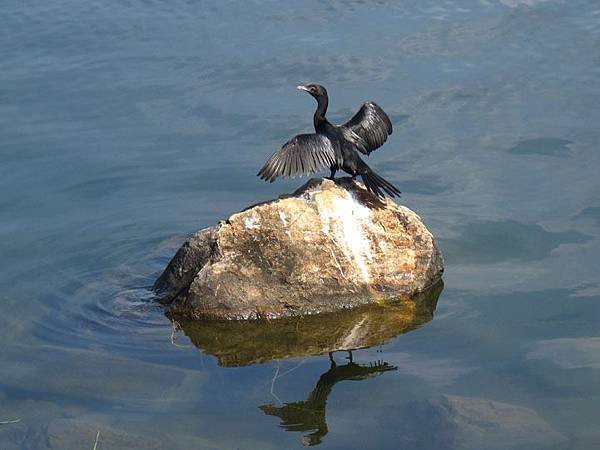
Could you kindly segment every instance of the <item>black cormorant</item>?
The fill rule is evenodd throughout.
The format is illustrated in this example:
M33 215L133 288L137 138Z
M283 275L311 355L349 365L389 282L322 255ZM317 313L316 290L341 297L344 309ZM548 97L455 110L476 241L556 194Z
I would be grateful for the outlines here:
M307 92L316 99L318 105L314 115L314 123L315 133L296 135L272 155L257 175L263 179L272 182L279 176L290 177L308 175L325 168L330 168L332 180L337 170L341 169L354 177L361 175L367 190L383 198L383 190L392 197L401 193L397 188L374 172L361 158L358 152L368 155L383 144L392 133L392 124L386 113L374 102L365 102L357 113L345 124L338 126L331 124L325 117L328 105L328 97L326 89L319 85L311 84L297 88Z

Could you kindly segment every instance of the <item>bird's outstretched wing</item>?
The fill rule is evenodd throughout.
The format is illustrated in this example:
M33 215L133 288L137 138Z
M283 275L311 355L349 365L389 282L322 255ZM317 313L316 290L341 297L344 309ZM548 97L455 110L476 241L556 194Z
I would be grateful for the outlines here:
M336 159L335 150L331 142L326 136L318 134L301 134L294 137L273 154L257 174L260 178L272 183L278 176L289 177L308 175L334 164Z
M372 102L366 102L350 120L340 127L346 139L354 144L361 153L368 155L382 145L392 133L392 124L389 118L382 108Z

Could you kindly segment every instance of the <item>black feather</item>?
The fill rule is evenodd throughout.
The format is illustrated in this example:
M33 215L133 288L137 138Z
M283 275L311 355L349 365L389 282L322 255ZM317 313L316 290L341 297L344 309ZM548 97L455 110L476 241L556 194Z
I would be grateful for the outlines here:
M319 134L302 134L296 136L289 141L279 150L274 153L260 170L257 175L263 179L273 182L278 177L292 177L312 174L317 171L329 167L335 158L335 151L331 142L327 136Z
M373 102L366 102L351 119L340 127L346 139L354 143L358 150L367 155L384 144L388 136L392 134L392 124L389 118L382 108Z

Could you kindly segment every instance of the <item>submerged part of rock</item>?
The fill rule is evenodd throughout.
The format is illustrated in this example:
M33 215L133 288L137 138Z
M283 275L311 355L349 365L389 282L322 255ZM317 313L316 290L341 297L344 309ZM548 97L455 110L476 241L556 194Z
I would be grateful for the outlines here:
M438 281L443 271L442 257L432 235L414 212L387 199L381 199L368 192L363 185L349 178L333 180L312 179L293 194L253 206L212 227L200 231L185 242L154 285L163 302L169 305L169 314L188 318L241 319L276 318L336 311L421 292Z
M243 366L278 359L294 358L345 350L347 351L384 344L393 337L410 331L431 320L443 285L441 281L426 291L409 298L401 298L395 301L362 306L351 310L303 317L283 318L279 320L237 321L183 321L178 324L194 344L205 352L217 357L219 365L227 367Z

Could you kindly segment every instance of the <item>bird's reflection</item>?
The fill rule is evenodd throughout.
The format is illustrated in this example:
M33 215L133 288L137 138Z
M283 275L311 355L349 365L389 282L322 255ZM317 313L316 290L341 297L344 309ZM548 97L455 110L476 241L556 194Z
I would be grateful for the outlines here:
M443 285L441 281L428 290L410 298L400 298L393 302L377 303L337 313L274 320L249 321L184 322L179 325L191 342L206 353L216 356L219 365L223 367L238 367L270 361L326 354L330 355L330 367L318 380L315 387L305 400L277 405L271 404L260 406L261 410L267 414L281 418L281 426L286 430L306 433L301 440L306 445L318 445L328 431L326 421L326 405L328 396L337 382L345 380L364 380L398 368L383 361L362 364L352 361L352 350L382 345L394 337L415 329L432 319ZM348 362L342 365L335 362L333 352L348 351Z
M302 436L302 444L310 446L319 444L328 431L326 420L326 409L327 399L335 384L341 381L348 380L356 381L374 377L388 371L397 370L397 367L382 361L377 361L366 365L355 363L352 359L352 352L349 350L349 363L342 365L338 365L333 358L333 353L329 353L330 367L328 371L322 374L306 400L289 403L285 403L281 406L270 404L260 406L261 410L267 414L281 418L281 427L288 431L301 432L310 432Z

